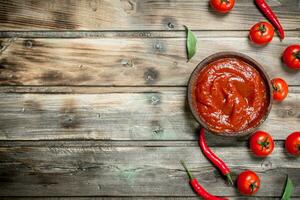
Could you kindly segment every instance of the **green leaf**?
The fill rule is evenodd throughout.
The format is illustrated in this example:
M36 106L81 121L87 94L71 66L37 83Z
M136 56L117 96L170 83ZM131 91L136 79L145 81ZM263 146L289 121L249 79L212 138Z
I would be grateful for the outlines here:
M194 33L190 30L189 30L187 26L184 26L187 32L187 36L186 43L187 53L188 61L195 55L197 47L196 48L197 40L197 39Z
M290 178L288 176L287 178L284 192L282 196L281 200L290 200L293 190L293 184Z

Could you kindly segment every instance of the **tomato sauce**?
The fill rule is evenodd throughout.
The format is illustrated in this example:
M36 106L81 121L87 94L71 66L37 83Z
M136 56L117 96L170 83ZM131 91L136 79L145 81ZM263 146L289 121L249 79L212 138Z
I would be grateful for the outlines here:
M200 117L213 130L217 132L235 132L244 130L256 126L262 118L267 109L267 91L265 83L259 72L256 69L240 59L232 58L223 58L208 64L199 73L195 89L195 94L197 106L197 110Z

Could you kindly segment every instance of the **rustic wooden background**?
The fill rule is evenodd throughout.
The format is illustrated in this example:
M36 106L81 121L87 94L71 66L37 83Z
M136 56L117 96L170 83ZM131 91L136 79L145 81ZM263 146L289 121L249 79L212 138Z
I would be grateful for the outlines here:
M278 16L286 31L287 37L282 43L276 36L270 45L255 48L247 39L248 29L255 23L265 19L254 5L252 0L237 0L234 10L229 14L224 16L216 13L209 8L207 0L55 0L0 0L0 6L0 193L1 199L10 199L18 196L22 199L72 199L81 200L102 198L127 199L134 197L145 200L154 198L167 199L197 199L187 183L187 176L179 162L183 158L203 185L212 193L232 199L243 199L234 188L227 186L220 174L201 154L197 142L198 125L192 117L185 104L187 79L197 63L212 53L227 50L242 52L254 58L263 65L271 77L280 76L290 84L290 93L283 103L275 104L268 119L261 128L271 133L276 140L276 150L269 158L261 159L253 157L247 147L247 138L224 138L208 135L209 146L234 170L234 179L244 168L257 171L262 181L262 187L254 199L268 199L279 198L283 189L285 177L288 173L295 184L294 199L300 199L300 160L286 154L283 147L285 137L293 131L300 130L300 72L291 71L281 64L280 54L287 45L300 42L300 0L271 0L267 1ZM190 27L198 37L198 52L191 62L186 62L184 25Z

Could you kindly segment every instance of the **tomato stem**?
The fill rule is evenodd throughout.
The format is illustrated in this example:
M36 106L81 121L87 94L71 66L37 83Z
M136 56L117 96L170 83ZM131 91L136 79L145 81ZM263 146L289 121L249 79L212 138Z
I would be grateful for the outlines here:
M221 0L221 4L224 3L229 4L230 3L229 0Z
M278 92L281 92L279 88L274 84L272 84L273 89Z
M267 138L263 141L258 141L258 144L261 145L261 150L262 152L264 148L269 149L270 142L268 141L268 137L265 137Z
M194 179L194 177L187 167L184 161L181 160L181 163L185 169L190 179L190 180Z
M265 33L266 32L266 28L264 24L260 24L258 29L261 33Z
M300 59L300 52L299 50L296 54L295 52L295 57L298 59Z
M250 184L250 189L252 193L256 187L257 188L256 182L254 182Z

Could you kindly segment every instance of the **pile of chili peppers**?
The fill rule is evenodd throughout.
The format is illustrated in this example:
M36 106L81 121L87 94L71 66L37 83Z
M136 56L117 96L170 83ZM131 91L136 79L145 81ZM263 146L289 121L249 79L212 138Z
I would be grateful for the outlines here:
M230 170L225 163L212 152L208 146L205 140L205 137L204 128L202 128L200 133L199 142L200 147L205 156L217 167L224 176L226 176L230 184L233 185L233 182L230 174ZM202 197L206 200L227 200L224 198L220 198L208 193L199 183L197 180L191 173L188 169L183 161L181 161L181 162L183 166L186 170L190 179L190 184L193 189L198 195Z

